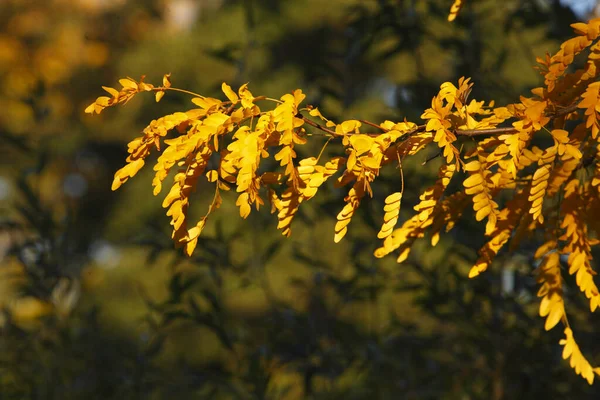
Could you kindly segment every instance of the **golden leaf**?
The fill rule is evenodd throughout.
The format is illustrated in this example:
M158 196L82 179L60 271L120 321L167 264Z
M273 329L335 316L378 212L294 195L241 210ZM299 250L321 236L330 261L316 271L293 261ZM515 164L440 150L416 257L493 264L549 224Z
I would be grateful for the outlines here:
M229 85L224 82L222 84L222 90L226 96L231 102L232 104L236 104L239 100L239 98L237 94L233 91Z
M218 180L219 176L217 171L215 170L211 170L206 173L207 178L209 182L215 182Z
M600 375L600 368L592 368L581 352L574 338L572 330L567 326L564 331L565 338L560 340L560 344L564 346L562 356L565 360L570 358L570 366L574 369L577 374L582 376L591 385L594 381L595 374Z
M171 82L170 78L171 74L169 73L168 73L163 76L163 87L167 87L167 88L171 87Z

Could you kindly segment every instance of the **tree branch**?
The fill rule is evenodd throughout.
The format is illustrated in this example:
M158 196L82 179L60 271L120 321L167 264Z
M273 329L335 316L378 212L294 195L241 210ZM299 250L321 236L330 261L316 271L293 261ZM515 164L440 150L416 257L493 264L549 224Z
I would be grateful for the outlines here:
M388 132L388 130L375 123L365 120L361 119L360 118L360 122L370 126L374 127L383 131L384 132Z
M464 136L471 137L487 135L497 135L509 133L516 133L517 129L513 127L505 127L501 128L480 129L464 130L454 130L455 135L460 136Z
M454 130L454 134L458 136L472 137L490 135L496 135L516 133L517 129L513 127L499 127L501 128L478 129ZM311 120L299 113L297 117L302 119L307 124L331 135L337 137L342 135L326 127ZM551 118L555 118L566 115L577 110L578 106L578 102L568 107L563 108L548 116ZM413 130L406 133L405 136L408 136L425 131L427 125L420 125ZM379 129L387 133L387 130L372 122L364 120L358 120L365 124ZM379 133L362 133L366 136L376 137L380 135Z
M518 131L513 127L504 127L500 128L483 129L463 130L455 130L454 133L458 136L463 136L472 137L486 135L496 135L512 133L516 133ZM578 102L568 107L563 108L559 110L552 115L547 116L551 118L556 118L570 113L576 111L578 107Z
M327 128L307 118L300 114L296 116L300 118L305 122L305 123L318 129L331 135L335 137L340 136L339 134L334 131Z

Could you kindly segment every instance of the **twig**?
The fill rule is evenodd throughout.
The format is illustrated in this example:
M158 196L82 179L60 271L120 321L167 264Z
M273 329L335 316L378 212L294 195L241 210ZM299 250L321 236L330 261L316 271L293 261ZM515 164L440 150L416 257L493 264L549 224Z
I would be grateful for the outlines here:
M462 130L455 130L455 134L458 136L466 136L470 137L486 135L495 135L512 133L516 133L518 130L513 127L505 127L501 128L482 129ZM578 107L578 102L568 107L563 108L559 110L552 115L547 116L551 118L556 118L570 113L576 111Z
M329 134L333 136L340 136L340 134L336 133L336 132L325 127L299 114L297 117L302 119L305 123Z
M167 91L174 91L184 93L196 97L204 99L206 97L204 96L194 92L174 87L168 87L163 86L159 87L155 87L150 90L154 92Z
M384 132L389 132L389 130L384 128L379 125L369 121L361 119L357 120L367 125L374 127L383 131Z
M470 137L488 135L496 135L510 133L516 133L517 129L513 127L505 127L501 128L480 129L462 130L454 130L455 135L460 136L465 136Z
M477 129L454 130L455 135L460 136L470 137L516 133L518 130L513 127L499 127L501 128ZM333 136L338 137L342 135L299 114L297 117L303 119L304 122L316 128ZM563 108L554 113L546 116L552 118L556 118L570 113L576 111L578 107L578 102L568 107ZM427 125L420 125L411 131L407 132L402 136L406 137L410 137L411 135L425 131ZM376 127L385 132L389 132L386 129L372 122L364 120L358 120L361 122L372 127ZM380 133L360 133L372 137L378 137Z
M429 162L437 158L442 154L441 152L437 152L436 154L430 157L423 162L422 163L421 165L423 166L427 164Z

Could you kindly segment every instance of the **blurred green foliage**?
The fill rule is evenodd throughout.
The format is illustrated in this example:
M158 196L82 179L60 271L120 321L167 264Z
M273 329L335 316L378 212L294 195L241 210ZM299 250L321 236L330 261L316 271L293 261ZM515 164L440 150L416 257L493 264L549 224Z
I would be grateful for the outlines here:
M568 34L575 15L556 0L469 0L454 24L446 21L450 1L372 0L281 0L111 0L6 0L0 7L0 171L1 222L0 245L0 398L65 399L191 398L224 399L438 399L597 398L599 390L574 375L561 359L557 332L545 333L537 309L530 253L503 255L494 268L475 280L465 278L483 238L473 221L464 221L434 249L419 242L404 265L371 257L384 197L400 184L396 174L382 175L373 200L364 205L343 243L333 246L333 225L344 194L333 188L300 211L291 240L279 237L274 216L261 212L242 222L232 199L226 197L221 214L207 228L194 256L190 260L173 250L159 200L150 194L148 173L142 173L116 194L109 191L112 174L124 160L125 144L153 118L186 107L186 98L168 94L157 106L149 96L95 119L83 116L83 108L97 96L101 84L112 86L119 77L147 74L150 82L171 71L175 84L217 97L222 80L235 85L250 81L252 91L276 97L300 87L309 95L307 101L335 118L416 120L442 82L471 75L477 98L510 102L540 81L532 67L536 56L555 49ZM405 165L405 210L412 206L437 169L435 162ZM579 343L593 356L598 323L573 315L580 332Z

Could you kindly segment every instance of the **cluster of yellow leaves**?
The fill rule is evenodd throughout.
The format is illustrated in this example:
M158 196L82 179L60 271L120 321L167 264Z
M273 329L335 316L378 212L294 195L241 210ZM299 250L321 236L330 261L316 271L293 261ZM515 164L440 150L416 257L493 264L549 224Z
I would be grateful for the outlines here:
M327 179L336 173L343 165L345 159L340 157L336 157L329 161L323 166L317 164L318 160L314 157L310 157L299 162L298 172L300 185L295 189L292 184L283 192L281 200L277 199L275 192L271 188L271 192L275 199L275 207L278 211L278 224L277 228L282 230L283 236L289 236L291 233L291 223L302 202L311 199L317 192L320 186L324 184Z
M540 246L535 255L536 258L544 258L537 270L538 281L541 285L537 296L542 298L540 303L539 312L541 317L546 317L545 329L550 330L562 320L567 326L564 331L566 338L561 340L560 344L564 346L563 353L563 359L570 359L570 365L574 370L591 384L593 383L595 374L600 375L600 368L592 368L581 352L577 344L574 339L572 330L568 326L563 295L563 280L561 275L560 254L556 251L557 241L552 240Z
M551 240L540 247L536 252L535 257L539 259L543 257L541 264L536 270L538 283L541 285L537 295L542 298L539 309L539 313L541 317L546 317L545 329L550 330L559 322L566 317L563 295L563 280L561 274L560 255L556 250L557 241Z
M391 234L384 237L383 245L375 251L375 256L380 258L400 248L400 254L398 258L398 262L404 261L408 256L410 252L410 245L415 239L423 237L427 228L432 226L435 220L441 218L445 218L445 213L444 202L440 202L441 197L448 186L457 167L453 164L443 164L439 171L439 176L434 186L426 190L420 197L420 202L413 207L417 213L412 218L408 220L399 228L394 230ZM437 238L432 240L433 245L437 244Z
M564 346L562 356L564 360L570 358L570 366L574 369L576 373L580 375L587 380L590 385L594 382L595 374L600 375L600 368L598 367L593 368L583 355L573 336L572 330L568 327L564 329L565 339L560 339L560 344Z
M455 20L460 10L463 5L464 0L454 0L453 4L451 6L450 12L448 16L448 21L450 21L450 22Z
M537 59L543 67L543 71L548 93L556 92L555 94L564 90L562 81L566 81L572 84L571 79L565 79L567 69L573 62L575 57L593 44L591 56L587 61L585 70L574 72L573 77L585 80L593 78L596 74L597 48L597 43L594 42L600 34L600 20L596 19L585 23L577 23L572 25L577 35L563 43L559 51L551 57L547 55L546 60Z
M498 206L496 202L492 200L493 197L492 190L495 183L491 180L493 173L485 167L483 163L478 160L474 160L465 165L465 169L470 175L463 183L465 189L465 193L469 195L473 195L473 208L476 213L475 217L478 222L487 217L488 221L486 227L486 234L490 234L495 229L497 220L498 210Z
M221 205L220 191L234 189L239 194L236 203L243 218L268 201L278 220L278 227L286 237L291 234L291 225L301 204L313 198L329 179L337 175L334 186L349 188L334 228L334 241L339 242L347 233L350 222L366 196L373 196L373 185L383 168L390 165L400 170L401 189L385 196L383 223L377 235L384 243L374 252L377 258L398 251L398 263L407 260L414 241L429 234L432 246L438 244L442 230L449 231L472 202L476 222L486 220L485 234L488 238L468 276L474 277L486 271L503 248L518 249L521 242L545 237L534 258L542 261L537 269L541 316L546 318L545 328L549 330L562 321L565 327L565 358L570 357L573 368L591 383L595 373L574 342L566 314L560 258L564 256L577 285L589 301L592 313L600 304L600 295L595 282L591 248L600 242L593 238L600 234L600 141L597 115L600 109L599 86L594 80L600 53L598 42L600 19L574 25L577 36L563 44L557 54L538 60L546 86L532 90L533 98L521 97L518 103L496 108L492 102L468 100L472 85L469 79L461 78L457 83L444 82L421 117L425 124L386 121L380 124L350 120L336 123L324 117L317 108L302 104L306 97L300 89L276 99L253 96L245 84L236 92L225 83L222 87L226 102L171 87L168 74L160 87L128 79L121 80L122 90L104 88L112 97L100 97L85 110L89 113L99 113L109 106L125 103L138 93L147 91L156 92L158 100L168 90L193 94L192 101L198 108L172 114L151 122L142 135L130 142L127 165L115 173L114 190L138 172L153 147L160 151L162 140L166 146L155 165L154 194L158 194L171 169L177 165L173 184L163 203L173 226L173 241L191 256L209 215ZM425 148L439 153L441 165L436 183L422 193L413 214L396 227L403 218L400 207L404 189L403 159L424 153ZM186 221L190 195L203 175L214 188L213 200L206 215L190 229ZM309 133L327 139L319 155L298 159ZM325 148L331 142L337 143L344 152L327 160L322 160ZM569 73L567 69L577 54L588 59L585 68ZM260 101L274 105L261 109L255 103ZM450 185L455 175L462 185ZM176 132L174 137L164 140L170 132ZM593 172L583 174L591 165ZM462 2L455 2L456 11Z
M337 216L338 223L336 223L334 241L339 242L347 232L347 227L365 194L373 195L371 184L379 174L382 165L398 160L400 156L398 151L391 147L400 137L415 129L416 125L409 123L401 123L395 124L388 122L381 127L385 132L374 137L370 135L360 133L359 129L361 125L360 121L350 120L337 125L335 134L342 137L342 143L346 148L347 157L346 169L337 182L337 186L344 186L350 183L355 182L345 199L346 204ZM398 221L390 218L389 223L382 228L386 233ZM399 199L397 205L399 211Z
M104 90L111 95L110 97L106 96L101 96L97 98L95 102L89 105L85 110L86 113L95 114L93 113L99 114L106 108L118 104L125 104L130 100L138 93L145 91L151 91L155 86L143 82L144 78L143 76L138 83L130 78L119 79L119 82L122 87L119 91L111 87L102 86ZM168 75L165 75L165 79L167 79Z
M385 213L384 218L384 223L379 232L377 236L381 239L384 239L388 237L392 234L394 228L397 223L399 216L402 196L402 192L395 192L386 197L384 209Z
M454 131L457 127L464 126L470 129L475 127L476 123L470 114L476 114L481 108L481 104L477 107L478 102L473 102L472 110L468 110L466 104L466 100L471 90L472 84L469 79L460 78L458 88L449 82L442 84L439 94L432 99L432 107L424 112L421 118L428 121L425 128L427 132L432 132L434 140L442 150L448 164L454 160L458 163L459 155L459 151L452 143L457 139ZM450 115L460 118L458 123L450 118ZM452 114L453 109L456 111Z
M591 253L591 243L588 233L588 227L586 223L586 206L583 200L585 195L584 190L578 179L573 179L564 187L564 198L561 206L563 217L561 227L564 231L563 235L558 239L564 242L563 253L568 255L569 274L575 275L577 285L590 301L590 308L593 313L600 304L600 294L593 278L596 273L592 268L590 262L592 258ZM588 182L585 186L589 186Z
M499 252L508 242L512 235L520 221L527 223L527 219L522 220L524 213L523 204L523 200L526 194L526 190L520 190L515 195L497 215L494 219L497 221L489 235L492 238L479 250L479 257L469 272L469 277L472 278L477 276L486 270L491 264ZM518 241L516 234L513 238L513 242Z

